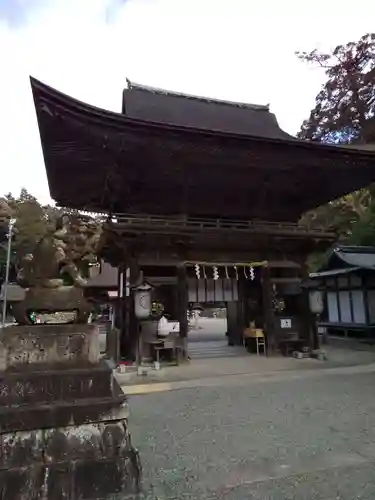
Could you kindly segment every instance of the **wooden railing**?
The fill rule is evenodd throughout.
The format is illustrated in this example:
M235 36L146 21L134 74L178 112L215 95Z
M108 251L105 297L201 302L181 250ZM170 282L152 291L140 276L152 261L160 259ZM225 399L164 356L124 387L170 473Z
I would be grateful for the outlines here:
M291 235L305 235L314 236L322 238L335 238L335 233L326 231L319 228L312 229L300 224L294 223L255 221L245 221L222 219L213 219L158 216L117 214L119 215L114 215L109 223L114 229L125 229L128 231L140 231L169 233L208 232L214 232L223 231L270 234Z

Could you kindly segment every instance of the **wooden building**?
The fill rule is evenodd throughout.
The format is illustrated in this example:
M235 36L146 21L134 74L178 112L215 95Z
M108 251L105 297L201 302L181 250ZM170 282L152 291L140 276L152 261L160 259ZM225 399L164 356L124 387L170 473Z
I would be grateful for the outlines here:
M355 333L374 333L375 329L375 248L360 246L339 246L334 248L325 265L317 272L310 275L312 282L312 288L323 290L324 296L325 308L319 322L320 327L326 329L329 333L342 332L346 334Z
M301 337L314 347L307 293L299 290L300 280L307 277L305 262L309 253L328 248L336 238L334 234L305 228L297 223L304 212L375 181L375 156L373 152L324 145L298 140L282 131L268 107L227 102L167 92L130 83L124 92L122 114L105 111L78 101L32 79L32 88L51 196L59 205L108 214L105 230L106 240L103 246L103 258L120 269L119 294L123 353L131 352L139 329L133 312L130 288L142 269L147 277L164 276L170 279L169 297L180 325L180 336L186 338L188 301L224 298L227 306L229 343L240 344L244 327L254 318L265 329L269 352L276 351L287 333Z

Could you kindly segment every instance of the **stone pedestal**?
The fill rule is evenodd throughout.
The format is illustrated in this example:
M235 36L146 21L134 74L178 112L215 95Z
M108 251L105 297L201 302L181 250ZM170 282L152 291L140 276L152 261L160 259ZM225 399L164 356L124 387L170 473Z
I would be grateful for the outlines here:
M32 326L12 326L0 330L0 500L94 500L103 499L120 500L138 498L141 470L137 452L132 446L127 425L128 409L126 398L114 378L110 366L99 358L98 330L94 325L36 325Z

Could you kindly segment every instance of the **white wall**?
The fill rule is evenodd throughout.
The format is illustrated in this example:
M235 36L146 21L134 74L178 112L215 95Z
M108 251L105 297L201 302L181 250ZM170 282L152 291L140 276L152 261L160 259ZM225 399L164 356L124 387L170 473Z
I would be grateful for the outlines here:
M355 290L353 291L343 290L338 292L334 291L327 291L327 298L328 321L332 323L365 324L366 322L365 307L364 294L362 290ZM369 299L370 319L372 313L373 321L375 321L375 291L369 293ZM339 310L341 316L339 316Z
M338 306L337 293L335 292L327 292L327 299L328 317L328 321L332 323L335 323L339 322Z
M355 290L353 291L352 292L352 296L354 323L359 324L365 324L366 322L365 307L364 296L364 292L361 290Z

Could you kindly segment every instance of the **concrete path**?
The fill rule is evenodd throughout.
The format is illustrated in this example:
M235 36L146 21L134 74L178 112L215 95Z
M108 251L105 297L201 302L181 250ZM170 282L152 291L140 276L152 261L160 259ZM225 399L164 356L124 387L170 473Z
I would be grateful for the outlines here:
M311 359L296 360L291 358L249 355L244 351L228 347L220 332L208 331L202 340L202 332L196 331L193 340L196 355L188 365L166 368L145 377L122 378L122 388L130 396L130 426L133 442L139 449L144 471L144 500L375 500L375 349L355 343L334 341L327 347L328 361L324 362Z
M225 334L226 328L226 322L219 319L201 319L199 323L200 329L189 331L189 341L188 345L191 362L182 365L165 367L160 370L149 370L145 376L139 376L134 372L122 374L116 373L116 377L126 394L144 394L150 392L161 392L190 387L211 386L224 383L226 377L225 385L238 384L249 384L260 379L266 378L270 380L302 377L304 372L309 375L316 371L337 369L339 374L341 368L371 365L375 360L375 348L356 342L348 342L338 339L332 339L330 345L324 347L328 355L328 361L319 361L315 359L305 359L299 360L283 356L267 357L260 355L250 355L242 346L228 346Z
M320 369L286 370L237 374L217 375L213 377L207 377L181 380L177 381L164 381L144 383L142 380L137 383L123 384L121 386L125 394L130 395L137 395L171 391L175 390L205 387L211 387L248 386L259 383L284 381L293 380L300 380L308 378L324 378L329 376L352 375L367 373L373 373L375 377L375 363L371 363L373 364Z
M272 377L233 376L216 378L216 384L181 388L175 391L130 397L130 427L134 444L139 448L144 470L144 498L154 500L375 500L375 400L374 395L375 365L344 367L327 370L312 370L293 374L280 372Z

